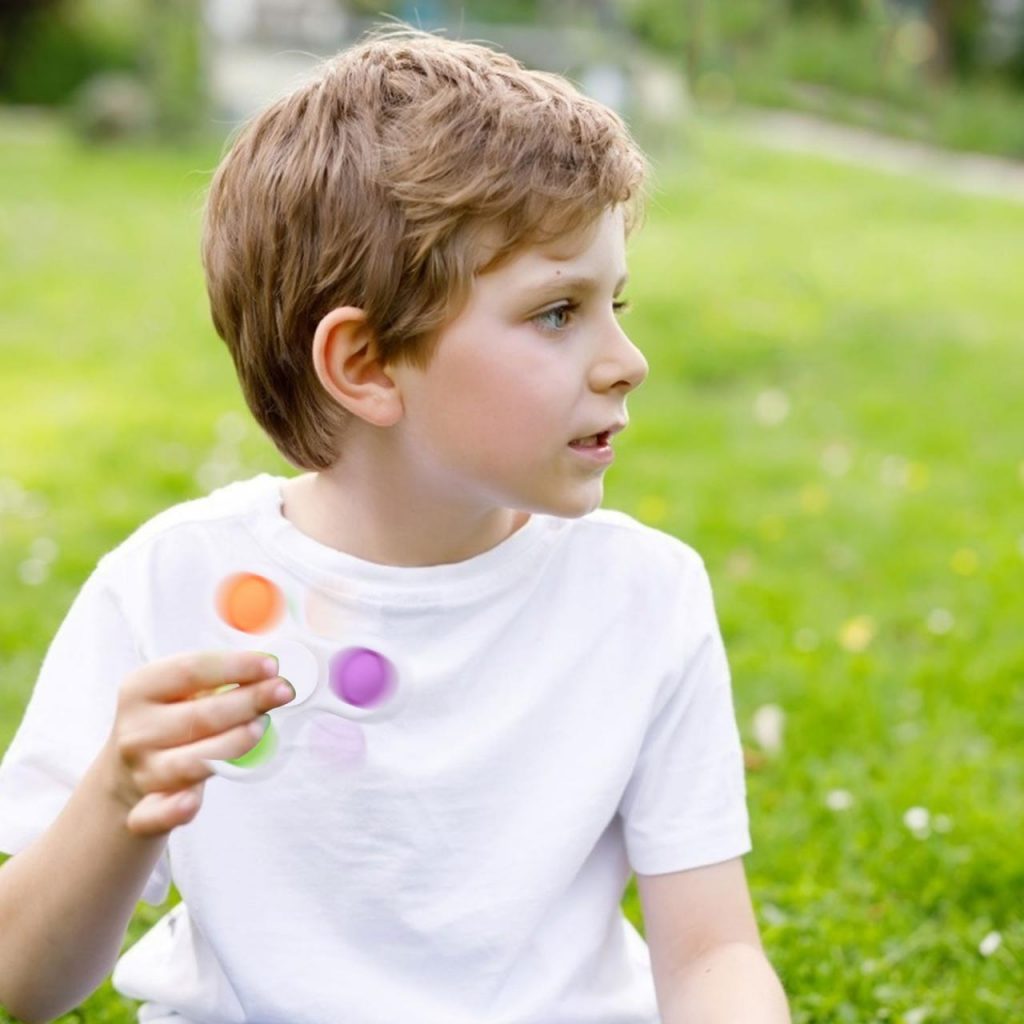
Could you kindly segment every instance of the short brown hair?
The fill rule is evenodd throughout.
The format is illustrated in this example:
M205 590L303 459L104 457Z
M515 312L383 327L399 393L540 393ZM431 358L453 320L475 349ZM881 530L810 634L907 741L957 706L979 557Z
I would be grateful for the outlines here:
M493 267L522 247L590 223L608 207L624 205L628 231L640 216L646 163L620 117L558 76L529 70L504 53L402 27L378 31L321 65L317 76L246 123L213 177L206 206L202 250L214 326L230 348L246 399L255 417L290 463L318 470L333 465L347 413L328 395L316 375L310 348L317 324L333 308L349 304L364 310L384 364L402 360L426 366L439 330L465 303L474 274ZM480 227L497 227L504 244L482 268L477 240Z

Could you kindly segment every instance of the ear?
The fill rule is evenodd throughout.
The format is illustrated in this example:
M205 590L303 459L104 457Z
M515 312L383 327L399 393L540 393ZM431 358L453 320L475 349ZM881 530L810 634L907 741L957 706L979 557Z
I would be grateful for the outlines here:
M319 322L314 336L312 355L318 378L331 396L350 412L372 425L384 427L391 426L401 418L403 411L400 391L378 357L375 336L367 323L365 312L355 307L347 306L333 309Z

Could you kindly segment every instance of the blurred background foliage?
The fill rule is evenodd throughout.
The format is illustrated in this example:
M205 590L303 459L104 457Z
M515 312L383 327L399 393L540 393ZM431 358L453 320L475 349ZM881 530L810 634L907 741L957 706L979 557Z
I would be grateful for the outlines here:
M651 47L681 53L693 91L707 105L722 107L737 100L752 105L793 108L956 148L1023 156L1024 148L1024 4L1018 0L728 0L624 0L630 25Z
M138 68L144 5L123 0L0 0L0 100L8 103L54 105L66 103L78 87L94 74L111 69L131 70Z
M202 123L205 108L201 54L201 0L0 0L0 103L69 108L80 123L83 103L98 102L109 108L128 108L124 115L163 135L176 137L193 131ZM92 123L85 132L103 135L103 125Z
M668 62L685 78L694 103L716 110L743 105L796 109L953 147L1024 157L1024 0L568 0L554 5L535 0L338 0L334 7L353 18L397 17L426 27L497 24L584 24L611 32L624 49L640 49ZM152 108L149 120L162 134L179 135L203 123L201 0L0 0L0 102L77 108L86 83L111 72L134 75Z
M1000 1024L1018 1019L1024 954L1024 866L1011 854L1023 812L1024 652L1021 647L1024 471L1019 391L1024 215L1018 203L952 194L924 175L906 179L758 148L715 114L759 106L795 109L950 146L1024 157L1024 0L393 0L349 0L350 30L386 14L429 28L498 39L497 24L530 24L571 67L560 46L587 28L603 34L609 52L671 69L695 126L682 150L658 159L660 188L632 254L630 331L651 358L652 378L638 394L621 470L609 482L609 505L694 542L708 560L735 673L756 835L749 866L768 948L793 996L794 1024ZM229 121L211 102L208 19L215 0L0 0L0 445L0 576L10 590L0 606L0 751L15 732L46 644L96 558L158 509L254 472L284 468L246 416L228 359L210 327L196 248L203 191ZM87 138L114 137L117 116L175 145L107 147L76 145L57 118L67 111ZM130 1024L136 1008L106 984L70 1021ZM142 906L127 940L133 943L164 910ZM274 52L302 50L294 37L271 36ZM249 7L248 0L219 0L222 15ZM786 722L788 742L757 724ZM635 889L624 906L639 924Z

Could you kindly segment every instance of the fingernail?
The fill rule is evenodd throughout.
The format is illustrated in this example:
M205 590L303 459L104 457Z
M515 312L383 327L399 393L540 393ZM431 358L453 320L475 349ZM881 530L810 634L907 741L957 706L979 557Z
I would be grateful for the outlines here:
M279 700L292 701L296 696L296 692L293 686L286 680L282 680L274 692L275 698Z
M275 656L265 654L264 660L261 664L261 668L268 678L275 676L279 673L279 661Z
M252 722L249 727L251 734L257 739L262 738L266 729L269 724L269 718L264 715Z

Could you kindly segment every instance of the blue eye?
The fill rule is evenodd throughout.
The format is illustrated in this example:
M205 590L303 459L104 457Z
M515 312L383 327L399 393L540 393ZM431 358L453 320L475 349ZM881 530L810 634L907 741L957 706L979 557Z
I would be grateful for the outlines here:
M570 317L578 308L577 304L565 302L538 315L532 319L541 326L549 330L558 331L564 330L568 325Z
M545 330L560 333L570 326L571 321L580 308L578 302L566 301L543 312L531 319ZM628 301L613 301L612 306L613 312L618 315L630 309Z

